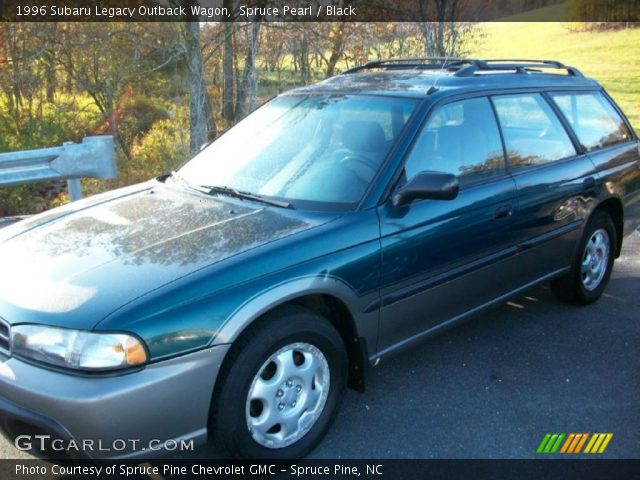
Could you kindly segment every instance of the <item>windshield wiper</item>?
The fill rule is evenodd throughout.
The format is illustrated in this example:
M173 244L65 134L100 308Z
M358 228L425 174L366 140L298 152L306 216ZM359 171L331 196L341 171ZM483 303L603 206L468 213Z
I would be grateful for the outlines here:
M219 186L199 185L195 188L205 191L210 194L220 194L242 199L246 199L256 201L278 207L283 208L291 208L291 203L274 199L257 194L238 190L227 186Z
M274 199L257 194L237 190L231 187L225 186L195 185L190 183L176 172L174 170L171 175L176 181L186 187L208 195L219 194L242 199L247 199L283 208L290 208L293 206L288 202Z

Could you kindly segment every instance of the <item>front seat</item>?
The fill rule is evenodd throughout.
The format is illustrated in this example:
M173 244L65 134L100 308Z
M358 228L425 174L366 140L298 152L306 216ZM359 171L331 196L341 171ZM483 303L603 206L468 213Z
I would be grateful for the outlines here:
M373 177L379 168L387 149L385 135L381 126L378 122L372 121L359 120L345 122L342 127L341 137L342 145L352 153L353 157L350 161L348 155L343 156L343 160L349 162L349 168L353 170L362 180L368 183Z

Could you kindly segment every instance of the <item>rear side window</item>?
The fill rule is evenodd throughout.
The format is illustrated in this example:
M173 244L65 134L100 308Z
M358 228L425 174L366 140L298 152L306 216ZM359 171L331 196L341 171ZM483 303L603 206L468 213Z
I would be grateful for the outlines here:
M406 178L410 179L421 171L439 171L458 175L461 186L504 174L505 170L504 155L495 116L488 99L484 97L453 102L442 106L435 110L420 133L410 153L405 166Z
M539 93L527 94L505 95L492 97L498 116L503 133L510 167L516 169L550 162L575 155L576 151L566 131L548 103Z
M552 94L552 97L570 124L581 144L587 151L591 151L631 140L631 133L621 117L605 96L600 92L589 92L587 93L562 93Z

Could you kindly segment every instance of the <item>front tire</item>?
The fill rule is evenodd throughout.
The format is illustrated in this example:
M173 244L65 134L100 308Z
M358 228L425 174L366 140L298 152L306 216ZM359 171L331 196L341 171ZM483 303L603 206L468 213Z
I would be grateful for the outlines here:
M566 275L551 282L552 290L559 299L568 303L586 305L595 302L604 292L612 271L617 240L616 229L610 216L602 211L596 211L589 220L585 228L576 257L573 263L571 271Z
M333 419L346 386L347 368L347 356L342 338L333 326L323 317L300 307L288 306L263 318L258 325L239 338L233 346L223 368L217 394L212 405L211 428L232 455L245 458L280 459L300 458L312 450L325 434Z

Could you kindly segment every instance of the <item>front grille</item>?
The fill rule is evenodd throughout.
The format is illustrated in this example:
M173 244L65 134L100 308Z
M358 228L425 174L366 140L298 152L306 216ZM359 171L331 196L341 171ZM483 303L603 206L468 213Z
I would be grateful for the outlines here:
M7 322L0 318L0 353L9 354L10 348L10 328Z

